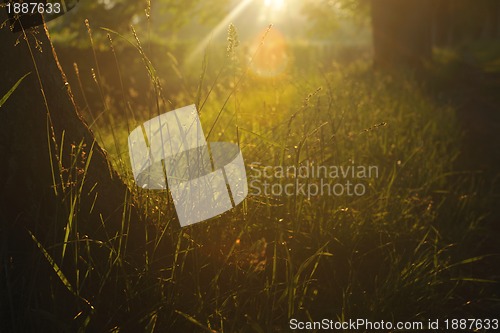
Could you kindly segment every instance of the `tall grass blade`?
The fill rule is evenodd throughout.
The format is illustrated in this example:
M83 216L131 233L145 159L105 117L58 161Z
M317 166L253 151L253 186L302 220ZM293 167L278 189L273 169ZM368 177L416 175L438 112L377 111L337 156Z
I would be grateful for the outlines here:
M2 107L2 106L8 99L17 88L24 79L25 78L30 74L32 73L30 72L28 72L17 81L12 87L0 100L0 107Z
M46 250L44 247L31 232L32 231L27 230L35 243L44 256L47 260L58 277L64 285L71 293L76 295L76 294L71 284L57 264L52 257Z

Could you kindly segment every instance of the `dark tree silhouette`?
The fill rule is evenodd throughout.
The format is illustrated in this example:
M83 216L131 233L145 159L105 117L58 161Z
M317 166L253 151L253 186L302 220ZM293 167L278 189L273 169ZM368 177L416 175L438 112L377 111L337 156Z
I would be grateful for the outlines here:
M0 296L7 294L1 292L6 284L9 293L13 291L19 294L0 298L0 318L5 328L14 316L30 313L25 307L39 306L47 297L37 296L33 300L33 295L44 290L48 293L50 288L37 288L46 278L41 276L55 273L40 270L40 264L44 259L30 235L34 234L41 244L61 244L68 219L73 217L74 227L83 238L87 235L89 239L108 240L119 233L130 235L124 237L127 243L131 261L141 261L144 253L145 227L140 224L137 212L124 198L129 195L129 190L111 167L104 150L95 142L93 134L77 111L72 96L70 88L65 79L46 30L43 26L23 32L12 32L8 24L4 24L0 30L0 61L2 72L0 84L0 96L4 95L20 78L29 73L0 109L0 257L1 261ZM81 194L76 202L72 201L71 191L78 191L82 183ZM63 270L73 264L55 258ZM0 22L6 22L8 16L4 10L0 10ZM98 266L100 249L92 255ZM107 258L102 258L101 264L106 265ZM13 322L24 322L17 317ZM78 152L80 144L85 148ZM37 323L25 323L36 327ZM75 210L70 210L73 203ZM122 224L123 215L126 223ZM69 275L73 270L67 269Z
M431 59L431 2L428 0L372 0L372 21L374 53L374 65L378 68L389 68L405 66L409 66L415 68L421 67L423 63Z
M73 99L70 88L61 69L46 30L42 27L22 33L12 33L7 25L0 30L0 56L2 67L2 79L0 83L0 92L7 92L17 80L26 74L30 73L22 82L3 106L0 113L0 154L4 162L1 166L2 194L3 198L0 203L3 215L12 221L20 218L32 204L38 203L48 207L48 203L56 198L54 182L57 190L61 191L63 180L59 176L71 171L74 159L70 153L83 142L85 159L91 156L89 166L85 176L84 189L81 197L80 212L84 217L89 226L81 225L91 233L96 234L103 228L102 219L109 232L120 230L125 196L128 190L109 163L104 150L95 142L93 134L77 111ZM43 224L38 221L37 228L43 228ZM132 225L139 223L133 220Z

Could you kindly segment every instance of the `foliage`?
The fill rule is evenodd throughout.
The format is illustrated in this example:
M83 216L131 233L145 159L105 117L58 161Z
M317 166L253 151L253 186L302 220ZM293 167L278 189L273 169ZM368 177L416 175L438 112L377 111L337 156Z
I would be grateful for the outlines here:
M197 22L209 24L215 24L211 18L214 13L225 11L229 0L215 0L209 10L201 10L200 0L174 0L144 1L132 2L124 0L101 0L97 1L80 1L75 8L51 23L52 30L57 32L53 34L56 41L63 44L83 47L88 42L83 23L87 18L96 29L94 39L101 42L106 40L106 33L99 33L98 27L103 27L124 33L129 30L130 25L134 25L139 31L154 31L155 35L163 36L167 35L172 36L188 22L192 23Z
M248 55L234 25L229 26L228 46L207 51L199 72L185 73L175 52L156 48L153 56L141 42L143 34L134 32L131 38L112 32L121 31L137 17L147 26L149 10L145 3L126 4L118 1L109 9L104 2L88 3L73 17L77 23L92 13L91 21L111 27L108 44L90 45L107 49L94 58L92 50L79 56L93 61L75 66L75 75L69 80L82 113L133 194L122 199L122 232L93 240L79 232L80 200L91 157L83 154L82 143L58 154L70 156L72 168L55 165L54 187L64 203L47 231L52 241L43 244L37 237L30 239L39 253L40 272L28 283L10 280L8 267L0 289L4 306L14 314L6 325L25 331L49 326L52 331L155 331L264 332L286 330L290 318L305 320L366 318L370 320L423 320L434 318L484 317L500 310L494 274L482 268L490 257L478 254L480 244L490 241L487 228L481 224L490 206L491 189L480 174L461 170L456 162L462 140L455 108L439 101L409 73L387 74L374 72L358 50L347 52L343 63L308 47L302 56L291 46L290 65L278 75L264 78L252 70L253 55ZM137 189L132 178L127 155L127 137L130 130L160 113L195 102L204 127L210 129L210 140L237 142L242 150L250 179L265 166L298 167L309 162L324 165L377 165L380 174L365 181L367 191L363 196L302 195L251 195L235 209L209 221L180 229L169 193ZM149 230L144 264L131 261L126 239L132 205L141 209L141 223ZM172 27L187 20L179 1L162 1L162 10L174 19ZM22 293L27 306L18 315L10 305L15 296ZM315 18L331 9L324 1L309 11ZM340 5L356 13L358 1L343 1ZM264 34L255 53L262 49L268 35ZM34 220L45 218L34 207ZM121 43L129 46L117 52L114 46ZM182 2L196 8L196 1ZM273 185L281 183L276 177L271 180ZM320 23L327 24L328 13Z
M339 29L340 23L355 22L358 26L367 24L369 16L369 1L365 0L305 0L302 6L302 11L313 25L311 29L311 34L326 37L331 37L333 31Z
M294 196L252 195L238 208L217 218L180 230L168 193L140 190L133 185L126 155L128 130L156 114L146 104L120 116L119 110L110 110L113 118L96 120L94 131L110 152L112 160L133 191L133 198L124 198L142 208L144 223L155 225L145 266L135 266L130 275L126 244L121 241L123 235L110 235L109 239L87 239L72 229L64 235L64 241L51 244L37 244L59 278L51 282L53 290L61 289L60 280L64 277L62 288L73 290L78 314L64 315L58 293L52 294L50 312L61 327L92 330L181 331L277 331L286 327L289 318L308 320L353 318L415 320L453 315L467 316L469 310L459 308L456 299L469 296L456 291L471 284L487 283L489 276L471 275L466 268L484 260L471 254L471 240L484 237L476 227L483 207L479 199L477 178L473 174L456 172L453 167L460 137L453 108L435 104L422 87L408 76L387 76L371 72L366 62L361 61L348 65L334 63L305 78L293 70L279 78L264 80L245 70L219 64L219 76L211 76L209 67L204 66L205 77L198 82L202 103L199 107L203 124L219 139L238 142L249 165L248 174L265 165L297 166L309 161L331 165L365 164L378 166L381 175L367 181L368 191L364 196ZM76 173L63 194L68 200L67 226L77 222L79 190L86 173ZM79 254L74 258L77 271L61 271L57 261L63 252ZM189 102L190 97L181 92L167 96L170 103L181 106ZM171 108L161 90L150 97L158 100L162 110ZM107 297L92 294L89 286L98 284ZM101 263L94 258L96 251L102 252L107 261ZM79 161L79 146L71 154ZM490 295L478 294L475 303ZM129 222L124 210L124 231ZM193 97L197 85L189 84ZM235 29L230 28L231 40L235 39ZM87 165L85 158L74 165ZM239 50L233 42L232 54Z

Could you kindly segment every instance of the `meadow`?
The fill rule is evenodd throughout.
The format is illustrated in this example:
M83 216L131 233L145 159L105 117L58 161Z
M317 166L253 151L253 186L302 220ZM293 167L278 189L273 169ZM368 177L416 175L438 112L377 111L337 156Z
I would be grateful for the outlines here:
M285 69L271 77L260 77L252 68L253 58L245 58L237 45L235 32L230 30L227 44L213 47L198 71L184 76L175 55L169 54L167 61L159 64L178 77L161 76L138 37L128 42L135 45L134 62L142 66L142 78L148 79L147 95L135 100L133 83L122 83L127 70L116 56L105 67L116 67L115 78L92 72L93 87L82 85L79 71L71 83L83 115L133 195L123 200L140 210L140 221L149 229L144 263L129 261L127 244L122 242L120 233L105 239L91 239L69 231L58 244L38 244L43 257L49 261L54 273L52 299L45 300L53 310L48 316L58 329L74 331L165 331L254 332L288 331L290 319L315 321L325 318L342 321L354 318L393 321L425 321L436 318L482 317L497 314L498 302L490 288L496 284L491 273L483 269L492 257L481 248L490 235L483 222L489 209L492 190L481 173L462 167L457 161L461 153L463 134L453 104L434 96L428 86L409 72L388 74L374 71L366 56L350 61L320 58L306 71L291 56ZM127 134L144 121L171 109L195 103L208 139L238 143L243 153L249 179L257 189L264 181L296 191L300 180L307 189L349 181L362 187L363 194L305 193L251 193L242 204L218 217L181 229L168 191L142 190L135 186L128 159ZM313 165L327 167L375 167L377 172L369 177L332 177L265 174L265 170L295 170ZM80 194L78 185L68 187L67 230L78 213L78 205L71 205ZM65 313L61 285L69 298L81 310L76 314ZM60 270L56 258L64 259L65 253L72 253L74 271ZM104 253L105 263L93 259L93 246ZM110 32L111 41L118 45L120 37ZM124 210L124 234L129 222ZM92 68L99 68L98 55ZM92 286L99 286L97 295Z
M61 149L51 153L52 187L58 202L46 217L38 207L28 207L26 215L35 221L51 217L39 230L28 230L35 255L29 259L34 275L13 281L6 261L1 291L7 331L100 332L282 332L292 330L290 322L331 320L341 322L356 320L420 323L427 326L430 319L496 318L500 312L498 257L498 169L482 170L481 142L468 134L468 122L475 124L477 115L462 116L470 94L468 76L458 80L455 73L462 73L461 55L450 49L434 48L434 62L420 71L410 69L393 71L378 70L373 66L371 46L352 43L343 45L286 40L276 27L266 26L252 43L240 37L237 26L229 23L225 40L209 42L195 60L190 61L189 40L163 45L143 31L123 34L107 28L95 27L85 20L86 46L70 46L53 39L78 111L96 138L94 144L104 147L109 162L128 189L119 208L120 231L110 233L103 215L97 223L103 227L91 234L84 226L95 207L80 204L95 193L87 178L93 155L85 143L72 143L70 152L62 150L64 138L46 137ZM196 105L207 140L237 143L244 157L249 189L248 197L232 210L206 221L181 228L169 190L139 189L133 178L128 149L128 136L133 129L160 114L191 104ZM497 48L478 55L486 71L497 72ZM138 225L144 231L143 248L132 243ZM495 82L485 94L498 104ZM353 331L373 331L365 327Z

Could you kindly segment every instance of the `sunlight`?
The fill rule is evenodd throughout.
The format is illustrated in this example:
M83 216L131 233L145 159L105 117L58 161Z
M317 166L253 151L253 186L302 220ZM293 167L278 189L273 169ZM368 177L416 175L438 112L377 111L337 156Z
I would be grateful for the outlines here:
M266 24L271 23L276 24L285 20L286 14L290 11L291 5L291 0L259 0L260 13L258 17L258 21Z
M280 10L284 8L285 6L285 0L265 0L264 3L265 6L268 7L273 10Z
M213 38L226 30L229 23L243 13L244 10L250 5L253 0L243 0L234 8L226 16L216 27L214 27L198 45L194 51L188 56L186 60L186 64L192 64L195 58L206 48L210 41Z

